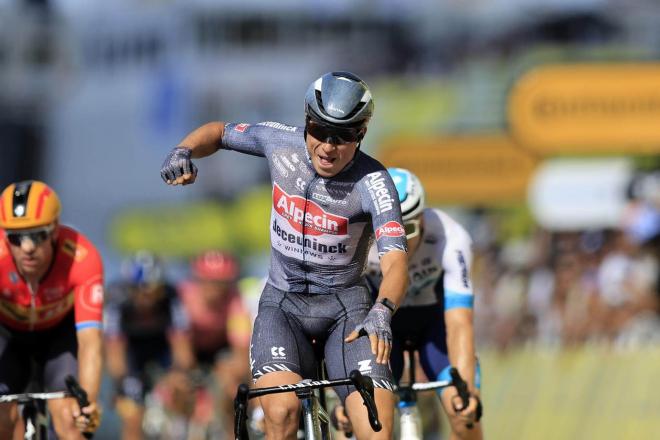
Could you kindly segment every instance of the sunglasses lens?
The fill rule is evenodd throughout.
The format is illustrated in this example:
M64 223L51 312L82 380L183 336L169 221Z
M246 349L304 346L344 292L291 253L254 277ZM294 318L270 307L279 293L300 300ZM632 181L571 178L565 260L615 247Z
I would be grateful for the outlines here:
M344 129L326 126L312 122L308 122L307 127L307 131L315 138L321 141L333 144L344 144L359 141L361 130L351 129Z
M11 245L16 246L21 246L23 240L28 239L36 245L40 244L47 240L50 235L50 231L44 230L29 232L11 233L6 233L7 239Z
M22 237L20 234L7 234L7 238L10 244L14 246L19 246L21 245Z

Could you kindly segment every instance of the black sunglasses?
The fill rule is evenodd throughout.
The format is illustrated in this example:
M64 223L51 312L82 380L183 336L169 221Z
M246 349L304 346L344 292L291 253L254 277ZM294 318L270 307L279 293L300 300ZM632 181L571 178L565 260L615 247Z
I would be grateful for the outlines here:
M343 128L319 124L309 119L306 124L306 129L309 134L320 141L336 145L339 144L344 144L361 141L363 135L363 128Z
M36 247L37 246L47 240L50 236L53 230L53 227L48 227L35 230L35 229L24 231L18 231L14 232L6 231L6 235L7 239L11 245L16 246L21 246L23 240L28 239L32 241Z

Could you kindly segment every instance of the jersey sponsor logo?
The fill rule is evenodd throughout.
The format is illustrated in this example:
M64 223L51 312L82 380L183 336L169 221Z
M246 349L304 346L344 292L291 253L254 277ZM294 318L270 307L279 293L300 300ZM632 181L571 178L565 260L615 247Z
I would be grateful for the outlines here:
M386 187L385 178L382 171L367 174L366 186L372 200L376 209L376 214L379 215L392 209L394 200L391 195L390 190Z
M361 373L366 374L372 372L371 361L372 360L368 359L366 360L358 361L358 368Z
M98 281L92 283L89 287L85 286L82 287L82 291L80 295L80 304L85 308L94 312L98 312L102 309L104 298L104 289L102 284Z
M298 177L295 184L298 189L302 192L304 192L307 184L302 178Z
M459 264L461 268L461 277L463 286L467 289L469 289L470 288L468 275L467 264L464 256L461 250L456 250L457 258Z
M375 232L376 240L379 240L382 236L393 237L401 237L405 235L405 231L402 225L395 221L390 221L377 228Z
M271 348L271 355L274 360L285 360L286 358L285 348L280 346L281 347L274 346L272 347Z
M328 195L317 193L312 193L312 198L319 201L323 203L330 204L347 205L349 201L340 199L335 199Z
M14 284L18 283L19 279L19 277L17 273L13 271L9 273L9 278L11 283Z
M297 171L296 170L295 166L292 164L286 156L280 156L281 161L282 161L287 168L293 172Z
M348 229L348 218L327 212L321 207L311 200L307 200L300 196L290 195L281 189L279 185L275 184L273 194L273 204L275 212L288 221L289 224L298 232L308 235L314 235L316 236L325 234L336 235L347 235Z
M276 122L268 121L266 122L262 122L257 124L257 125L262 126L264 126L284 131L291 132L295 132L297 131L297 127L291 126Z
M84 260L88 253L88 251L86 248L70 239L64 239L63 243L61 248L64 253L72 257L76 262L80 262Z
M291 160L294 164L298 164L300 161L300 160L297 153L293 153L291 156Z
M52 300L60 298L64 293L64 288L60 286L57 287L47 288L44 289L44 299L47 301L52 301Z
M287 251L299 252L302 253L304 247L306 255L307 254L314 252L317 258L323 258L321 254L337 254L335 253L343 254L347 252L347 245L341 242L333 245L319 243L317 239L313 237L312 238L304 237L300 235L290 233L278 225L277 220L274 220L272 228L275 235L281 238L286 243L296 244L302 248L300 249L286 247Z
M287 178L289 174L287 169L284 166L278 157L274 154L271 155L271 156L273 163L275 167L280 173L283 177Z
M251 124L244 123L240 123L235 125L234 130L238 132L244 133L250 125Z

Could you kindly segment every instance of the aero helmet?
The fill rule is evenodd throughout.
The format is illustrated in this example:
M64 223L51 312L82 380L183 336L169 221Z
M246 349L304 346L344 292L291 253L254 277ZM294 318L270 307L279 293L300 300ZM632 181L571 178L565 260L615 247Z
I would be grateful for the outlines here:
M305 97L305 114L317 123L348 128L361 128L367 125L373 113L374 106L370 90L364 81L354 74L340 71L327 73L312 83L307 90Z
M55 191L43 182L34 180L28 180L8 185L0 196L0 228L7 229L25 229L46 226L56 221L59 217L61 210L60 200Z
M201 280L214 281L220 281L231 282L237 280L239 273L239 266L237 261L231 254L216 250L210 250L201 254L194 259L191 264L191 271L194 277Z
M145 285L162 284L164 281L164 271L160 259L151 252L142 250L137 252L132 256L123 262L122 271L124 278L129 283L137 285Z
M405 222L414 218L422 212L424 208L424 190L418 178L408 170L400 168L388 168L388 171L392 178L398 193L401 206L402 216L402 220Z

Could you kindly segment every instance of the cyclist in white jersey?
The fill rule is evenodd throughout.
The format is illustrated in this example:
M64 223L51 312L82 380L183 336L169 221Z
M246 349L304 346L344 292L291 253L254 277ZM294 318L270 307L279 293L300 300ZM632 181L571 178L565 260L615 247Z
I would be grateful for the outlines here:
M454 365L466 381L471 395L469 406L460 412L453 409L463 407L454 387L444 388L439 394L452 428L451 440L462 439L476 440L483 438L480 420L482 409L479 397L480 373L475 353L473 331L473 292L470 278L471 252L471 238L462 226L443 211L424 207L424 190L418 178L408 170L397 168L388 168L397 188L409 249L409 263L408 267L410 282L405 299L392 321L393 343L391 358L391 366L396 382L401 378L404 367L404 342L408 340L419 354L421 366L429 380L450 380L449 369ZM371 249L368 261L368 282L376 290L381 281L377 250ZM342 426L347 427L340 409L336 409L335 413ZM401 401L398 407L405 408L414 403Z
M273 204L271 214L271 261L268 280L261 297L251 341L250 360L253 378L258 388L296 382L314 375L314 354L312 340L323 345L329 379L346 377L351 370L358 369L374 379L376 401L383 426L382 432L374 433L369 426L366 410L358 393L349 386L335 389L344 402L358 438L391 438L394 398L388 361L391 345L390 321L407 288L407 246L396 189L383 165L358 149L373 112L373 101L367 85L355 75L347 72L331 72L312 82L305 96L305 127L298 127L272 122L254 124L217 122L204 125L190 133L168 155L161 169L161 176L166 183L173 185L194 183L198 171L190 159L205 157L223 148L266 158L269 164L273 189ZM299 400L293 393L268 395L260 399L265 414L266 432L269 439L294 439L297 431ZM383 279L376 302L371 297L363 275L367 254L375 237Z

